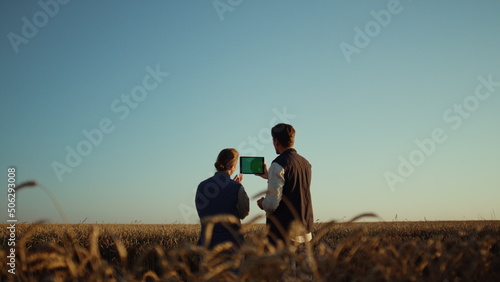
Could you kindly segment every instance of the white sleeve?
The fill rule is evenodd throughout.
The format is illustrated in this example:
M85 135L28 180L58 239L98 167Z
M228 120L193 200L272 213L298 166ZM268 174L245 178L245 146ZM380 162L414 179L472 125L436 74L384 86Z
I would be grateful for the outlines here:
M277 163L273 162L270 167L268 171L268 187L265 199L262 203L264 209L267 213L271 213L275 211L279 205L282 198L282 192L285 180L284 177L284 168Z

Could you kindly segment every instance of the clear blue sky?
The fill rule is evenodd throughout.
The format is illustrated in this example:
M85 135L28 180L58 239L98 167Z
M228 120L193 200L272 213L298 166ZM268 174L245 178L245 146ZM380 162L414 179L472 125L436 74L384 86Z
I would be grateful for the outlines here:
M44 9L37 1L0 1L0 95L0 158L2 191L7 188L7 167L17 168L17 183L34 179L52 191L70 222L129 223L136 220L146 223L197 223L194 211L194 192L198 184L214 172L213 164L219 151L228 147L238 148L243 154L264 156L268 165L276 156L269 138L270 124L286 120L296 127L296 149L313 164L312 192L315 218L321 221L346 219L363 212L374 212L386 220L423 220L500 219L500 1L255 1L70 1L66 4L48 0ZM17 195L17 218L21 221L44 219L59 223L61 219L48 195L40 187L20 190ZM266 189L266 181L247 174L243 183L250 197ZM0 220L7 220L7 200L0 197ZM262 214L252 199L251 217ZM91 141L83 134L85 130L94 134ZM68 157L68 148L80 155ZM422 150L414 141L423 141Z

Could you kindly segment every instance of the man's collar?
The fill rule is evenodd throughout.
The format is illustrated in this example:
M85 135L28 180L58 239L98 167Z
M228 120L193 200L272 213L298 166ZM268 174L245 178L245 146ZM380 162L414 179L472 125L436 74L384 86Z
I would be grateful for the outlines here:
M295 148L291 147L293 148L289 148L282 152L280 155L288 152L291 153L296 153L296 152Z

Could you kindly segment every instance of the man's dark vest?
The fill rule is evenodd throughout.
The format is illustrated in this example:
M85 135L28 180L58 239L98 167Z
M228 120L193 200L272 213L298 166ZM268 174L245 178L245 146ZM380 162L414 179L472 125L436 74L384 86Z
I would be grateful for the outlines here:
M294 149L289 149L278 156L274 161L284 168L284 175L285 181L282 195L282 199L278 207L267 219L267 223L270 227L270 241L272 242L278 239L288 242L287 234L290 226L293 220L297 220L302 223L308 232L312 231L314 222L312 204L310 191L311 175L311 164ZM286 234L282 234L284 230Z
M241 184L230 179L230 176L226 173L222 172L218 172L213 176L200 183L197 189L195 200L197 211L200 219L210 216L227 214L232 215L238 218L237 203L239 190L242 186ZM242 242L243 237L239 233L240 225L234 224L230 225L229 229L223 226L223 224L215 224L213 231L212 238L209 246L210 248L222 242L231 241L238 247ZM201 229L201 234L199 242L200 246L204 244L206 226L202 224Z

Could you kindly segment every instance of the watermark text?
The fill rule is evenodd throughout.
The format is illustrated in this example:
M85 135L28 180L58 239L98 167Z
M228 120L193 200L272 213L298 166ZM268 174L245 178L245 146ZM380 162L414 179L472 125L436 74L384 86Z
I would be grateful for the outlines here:
M383 173L390 190L394 192L397 184L403 183L415 172L416 168L424 164L426 160L436 152L437 145L445 143L448 139L448 135L444 128L439 127L433 130L430 137L422 140L416 139L414 142L417 148L412 151L405 157L401 155L398 158L399 163L395 172L389 171ZM494 81L491 73L487 77L481 76L477 77L479 82L476 86L474 93L464 98L461 103L456 103L442 114L443 121L454 131L458 130L463 124L464 120L470 118L473 112L477 110L482 102L490 98L492 94L497 90L495 88L500 87L500 81Z
M22 44L26 44L38 34L39 30L47 25L50 19L55 17L59 12L61 6L66 4L71 0L41 0L37 2L40 7L42 9L34 13L30 19L24 16L21 18L22 24L21 31L19 34L12 32L7 33L7 37L15 53L19 53L19 46Z
M108 117L104 117L99 122L97 127L89 130L85 129L81 131L83 138L74 146L67 145L65 148L66 154L64 162L53 161L51 166L60 183L62 182L64 174L73 172L75 168L81 164L84 157L88 156L92 153L94 148L98 146L103 142L105 135L113 132L116 128L115 124L112 119ZM142 79L142 83L132 88L129 94L123 94L111 102L110 108L112 113L117 115L118 120L124 120L130 115L131 111L137 108L141 102L145 100L150 92L157 88L170 73L159 70L161 65L157 64L155 68L148 66L145 69L147 73Z
M9 248L8 251L7 260L8 272L15 275L16 267L16 225L17 221L16 216L16 184L16 168L8 168L8 177L7 192L8 202L7 215L8 217L7 222L10 226L7 226L8 233L8 237L7 244Z

